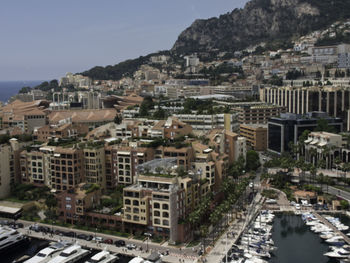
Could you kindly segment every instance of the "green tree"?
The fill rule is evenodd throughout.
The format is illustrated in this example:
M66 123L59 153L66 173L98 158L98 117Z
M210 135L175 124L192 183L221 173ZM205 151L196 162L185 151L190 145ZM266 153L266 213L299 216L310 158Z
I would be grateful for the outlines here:
M341 200L340 203L342 210L347 210L349 207L349 202L345 200Z
M27 86L26 87L22 87L19 91L18 93L27 93L31 91L31 88Z
M149 111L154 108L154 103L151 97L145 97L140 107L139 111L139 115L142 117L148 117L149 115Z
M260 166L259 154L255 151L253 150L249 150L246 155L246 170L248 171L257 170Z
M55 208L57 204L57 200L55 196L51 194L50 194L46 197L45 202L46 206L50 209L51 209Z
M122 122L122 117L118 114L117 113L114 119L114 123L119 124Z
M317 128L316 126L315 131L323 131L328 132L335 133L336 131L334 127L329 125L327 120L322 118L317 121Z

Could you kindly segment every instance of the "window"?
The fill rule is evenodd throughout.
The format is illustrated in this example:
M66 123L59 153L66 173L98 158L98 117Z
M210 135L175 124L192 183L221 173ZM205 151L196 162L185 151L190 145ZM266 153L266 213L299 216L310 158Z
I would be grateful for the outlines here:
M169 218L169 213L167 212L163 212L163 217L168 218Z
M158 211L154 211L154 216L160 217L158 216L160 216L160 212Z
M162 207L162 209L168 210L169 209L169 205L167 204L163 204Z
M158 203L154 203L154 208L158 208L159 209L160 208L160 204Z
M138 206L139 206L139 201L137 200L133 200L133 205Z

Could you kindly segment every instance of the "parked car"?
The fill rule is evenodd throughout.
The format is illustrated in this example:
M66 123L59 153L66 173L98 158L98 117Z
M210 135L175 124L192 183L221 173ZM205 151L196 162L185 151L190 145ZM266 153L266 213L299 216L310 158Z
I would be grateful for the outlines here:
M118 247L122 247L126 245L126 244L124 240L116 240L114 244Z
M99 243L103 242L103 238L99 236L95 236L97 237L93 237L92 241L97 242L95 243Z
M103 242L103 243L108 244L113 244L113 240L111 239L105 239Z
M136 245L131 243L132 244L128 244L127 243L126 248L130 250L135 249L136 249Z
M76 237L79 239L86 240L89 241L87 240L89 236L85 234L78 234Z
M65 231L64 236L70 237L74 237L75 236L75 232L71 231L67 232L66 233Z
M265 203L270 204L277 204L277 200L275 199L269 199L265 201L267 202Z

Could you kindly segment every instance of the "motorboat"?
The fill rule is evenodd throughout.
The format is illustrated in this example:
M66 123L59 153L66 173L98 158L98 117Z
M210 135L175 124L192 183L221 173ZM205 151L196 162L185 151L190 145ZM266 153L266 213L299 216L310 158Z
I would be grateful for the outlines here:
M341 246L345 244L344 240L342 236L335 236L331 238L324 241L327 243L334 246Z
M271 256L269 252L267 251L262 250L264 249L259 249L247 248L245 251L245 253L248 253L254 256L260 257L263 258L271 258Z
M144 259L141 257L137 257L133 258L130 262L129 260L129 263L153 263L149 261Z
M342 248L337 248L339 249L334 249L331 251L324 254L324 255L329 257L332 258L348 258L350 255L350 251L347 250Z
M41 250L33 257L23 262L26 263L45 263L52 259L52 258L56 256L65 248L69 245L69 243L63 242L57 242Z
M331 231L328 231L320 233L320 238L325 239L323 240L329 239L337 235L333 232Z
M47 262L52 263L73 263L88 255L90 252L89 250L83 249L82 249L80 245L76 243L76 244L73 245L68 247L61 252L55 257L49 261Z
M1 227L0 230L0 253L5 252L9 249L14 247L27 240L25 236L14 229L6 227Z
M105 248L104 250L98 253L93 256L88 260L84 263L112 263L118 260L118 257L114 255L113 255L108 251Z
M246 258L246 262L245 260L244 263L267 263L269 262L265 260L255 256L253 254L249 253L244 253L244 257Z

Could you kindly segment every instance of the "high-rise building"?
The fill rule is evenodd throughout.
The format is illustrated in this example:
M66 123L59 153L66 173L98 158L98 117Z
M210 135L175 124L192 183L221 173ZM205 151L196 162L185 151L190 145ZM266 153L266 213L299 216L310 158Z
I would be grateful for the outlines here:
M330 127L334 127L335 131L340 132L343 128L342 119L338 118L330 117L325 113L321 112L312 112L304 115L290 114L292 113L282 114L281 113L281 117L275 117L270 119L268 123L268 150L279 154L291 150L289 145L290 143L297 144L299 136L306 130L313 131L317 127L319 119L324 119Z
M350 87L334 87L330 86L328 87L301 87L297 88L291 87L267 87L261 90L260 99L265 102L287 107L287 112L299 114L304 114L309 112L318 111L326 112L329 116L343 119L345 128L350 131Z

